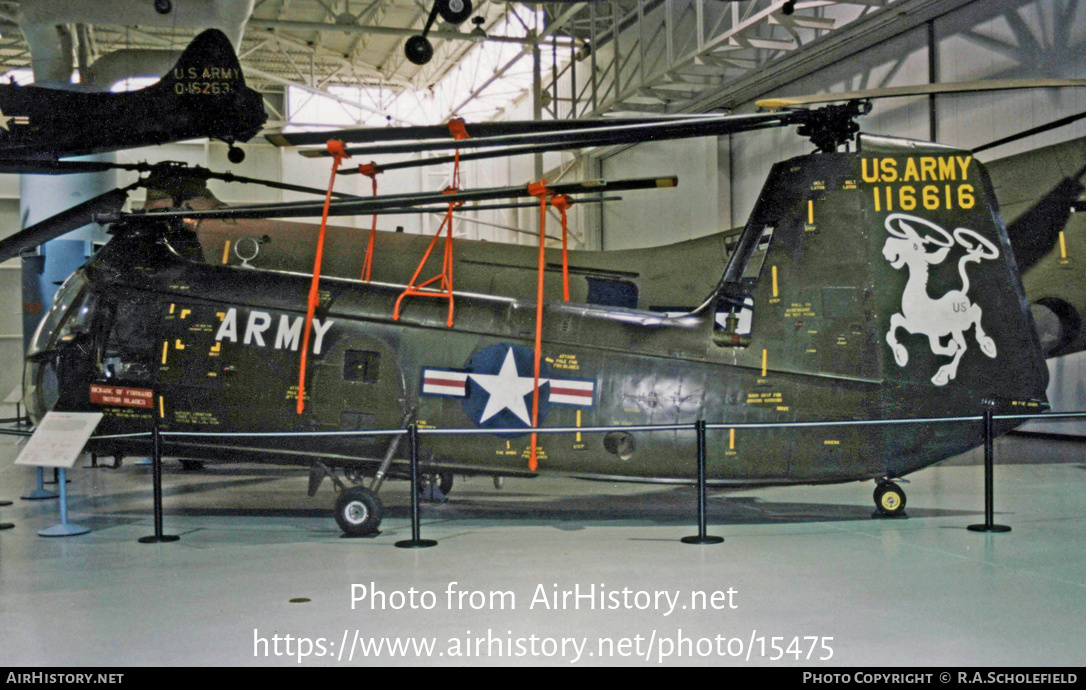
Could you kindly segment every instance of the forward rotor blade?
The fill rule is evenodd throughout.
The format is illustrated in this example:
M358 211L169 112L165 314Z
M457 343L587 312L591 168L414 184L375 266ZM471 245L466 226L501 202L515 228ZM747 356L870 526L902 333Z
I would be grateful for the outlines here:
M100 214L117 213L128 198L128 188L112 190L55 215L18 232L0 242L0 261L6 260L19 254L95 221L95 217Z
M112 170L119 170L163 176L194 177L205 180L213 179L233 183L261 185L269 188L324 196L327 190L237 175L228 172L218 173L200 166L191 167L173 162L151 163L117 163L92 161L44 160L38 161L28 160L26 161L0 161L0 174L41 174L56 175L94 173ZM356 195L333 191L332 195L339 198L360 198Z
M570 144L569 148L578 148L589 145L636 143L649 140L724 135L768 127L782 126L802 121L796 114L789 112L774 112L708 118L704 117L630 124L618 124L586 131L547 132L532 134L512 134L481 138L456 140L452 139L422 141L410 143L347 148L348 155L369 155L415 153L422 151L513 146ZM326 157L332 155L323 149L312 149L300 152L306 157Z
M449 139L453 137L448 124L420 126L348 129L317 132L272 133L265 135L268 141L277 146L324 145L330 138L349 143L365 143L399 141L414 141L434 139ZM658 116L638 118L570 120L529 120L475 123L465 123L465 129L471 138L484 138L514 134L533 134L564 131L582 131L603 128L619 124L643 124L662 121ZM719 116L690 115L685 118Z
M988 80L939 84L925 84L844 92L815 94L790 97L769 98L756 101L756 105L763 108L782 108L840 101L914 96L949 93L976 92L1030 88L1073 87L1086 87L1086 79L1015 79L1013 80Z
M469 202L530 197L527 186L513 186L444 194L440 192L368 198L357 200L331 202L329 216L371 214L378 210L445 204L456 202ZM188 218L193 219L214 218L218 219L239 218L292 218L321 216L324 203L297 203L293 204L273 204L202 210L155 211L151 213L137 212L115 215L111 220L130 218ZM644 189L673 187L677 185L677 177L643 178L614 181L597 180L588 182L548 185L547 189L556 194L602 193Z
M480 151L461 153L459 157L459 162L467 162L498 157L506 157L549 152L597 145L594 140L586 140L586 143L567 144L514 146L503 148L493 148ZM391 163L371 164L375 174L391 170L441 165L455 162L456 158L454 154L436 157L413 160L396 161ZM339 175L361 174L359 168L342 168L338 171Z
M988 143L973 149L973 153L978 153L985 150L1009 143L1037 134L1052 130L1072 123L1081 119L1086 118L1086 112L1077 114L1062 118Z

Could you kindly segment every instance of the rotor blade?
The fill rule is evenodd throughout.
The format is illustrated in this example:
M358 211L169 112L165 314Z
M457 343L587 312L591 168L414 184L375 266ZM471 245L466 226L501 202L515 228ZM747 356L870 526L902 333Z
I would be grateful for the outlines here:
M533 196L526 185L485 189L447 194L438 192L332 202L329 208L329 216L371 214L377 210L461 202L484 201ZM185 210L141 212L114 215L109 221L130 218L189 218L193 219L214 218L288 218L321 216L324 208L324 203L302 203L298 204L272 204L202 210ZM644 189L673 187L677 185L677 177L664 177L610 181L598 180L586 182L548 185L547 189L554 194L570 194L601 193Z
M1086 111L1078 114L1062 118L988 143L973 149L973 153L978 153L985 150L1009 143L1037 134L1061 127L1084 118L1086 118Z
M536 202L511 202L513 203L471 205L456 209L459 214L468 212L525 208L539 209L540 204ZM446 213L448 209L447 205L443 206L427 206L394 208L373 211L371 215L398 215L436 213ZM607 196L595 199L570 199L575 204L620 201L623 197L611 196Z
M53 175L90 173L101 172L116 169L117 165L112 163L88 161L42 160L2 160L0 164L0 174L42 174Z
M467 162L475 160L550 152L597 145L593 143L579 143L573 146L566 144L516 146L505 148L494 148L459 154L459 162ZM375 175L390 170L424 167L452 163L458 158L454 155L446 155L430 158L399 161L388 163L371 163ZM341 168L337 174L344 175L361 174L359 168Z
M98 214L118 212L128 198L128 188L112 190L55 215L18 232L0 242L0 261L4 261L21 253L93 222Z
M1086 86L1086 79L1010 79L1008 80L989 80L940 84L927 84L833 93L827 93L788 97L769 98L756 101L756 106L764 108L781 108L847 100L858 100L926 95L948 93L975 92L1029 88L1078 87Z
M636 143L649 140L722 135L743 132L766 127L782 126L802 121L794 112L775 112L705 118L695 117L679 120L654 121L642 124L618 124L586 131L547 132L535 134L509 134L484 138L432 140L409 143L348 148L347 155L369 155L415 153L420 151L530 145L571 144L570 148L578 148L589 145ZM300 152L307 157L326 157L331 155L326 149L311 149ZM586 144L594 140L596 144Z
M231 173L217 173L201 167L197 166L183 174L222 181L230 183L253 184L286 191L293 191L323 196L327 195L327 190L262 179L235 175ZM351 199L363 198L357 195L341 192L333 191L331 195L338 198Z
M324 145L330 138L349 143L366 143L396 141L415 141L433 139L449 139L453 137L448 124L420 126L346 129L317 132L270 133L265 135L268 141L277 146ZM638 117L634 118L621 118L574 120L528 120L464 124L469 137L480 138L514 134L535 134L549 132L590 130L621 124L643 124L662 121L660 117ZM720 116L687 115L681 117L686 118Z

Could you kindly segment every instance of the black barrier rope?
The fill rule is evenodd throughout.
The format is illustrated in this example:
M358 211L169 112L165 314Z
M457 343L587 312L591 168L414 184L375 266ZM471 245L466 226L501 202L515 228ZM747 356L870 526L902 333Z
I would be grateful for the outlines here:
M1010 527L993 524L994 466L993 420L1023 420L1038 419L1052 421L1086 418L1086 412L994 415L989 407L982 415L953 417L763 423L757 422L709 423L699 420L693 424L535 428L533 432L545 434L568 433L598 433L618 430L626 432L643 431L695 431L697 435L698 467L698 535L681 539L686 543L719 543L723 538L706 535L706 431L727 429L806 428L834 426L852 426L963 422L980 421L984 422L985 450L985 524L968 526L973 531L996 532L1010 531ZM94 436L89 440L108 440L151 437L154 450L153 464L155 535L139 539L144 543L175 541L180 537L162 534L161 445L160 436L221 437L288 437L408 435L411 441L412 539L397 542L396 546L404 548L421 548L437 545L436 540L420 540L418 468L419 436L424 434L443 435L478 435L502 433L503 429L480 428L420 429L414 423L406 429L363 430L328 432L207 432L159 431L157 419L153 418L152 431ZM29 436L32 432L0 429L0 434ZM507 431L524 433L524 429L510 429Z

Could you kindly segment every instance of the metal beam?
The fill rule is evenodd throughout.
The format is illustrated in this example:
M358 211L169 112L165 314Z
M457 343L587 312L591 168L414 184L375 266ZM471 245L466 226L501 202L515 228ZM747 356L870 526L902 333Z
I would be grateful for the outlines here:
M422 34L420 29L354 24L349 24L251 19L245 25L250 29L270 30L319 31L337 32L351 34L373 34L406 37ZM468 32L433 30L427 34L431 38L477 42L481 39ZM486 41L527 45L531 45L535 42L530 38L487 35Z

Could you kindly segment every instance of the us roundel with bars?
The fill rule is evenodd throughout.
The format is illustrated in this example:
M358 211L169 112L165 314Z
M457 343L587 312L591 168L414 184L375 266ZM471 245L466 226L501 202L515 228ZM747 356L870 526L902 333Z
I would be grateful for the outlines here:
M463 400L465 411L478 426L492 428L531 427L531 401L534 388L533 349L518 345L502 343L485 348L473 356L466 369L456 370L437 368L424 368L422 373L421 394L427 396L455 397ZM540 424L544 420L550 404L583 407L590 407L594 404L595 382L591 380L553 377L548 366L540 371Z

